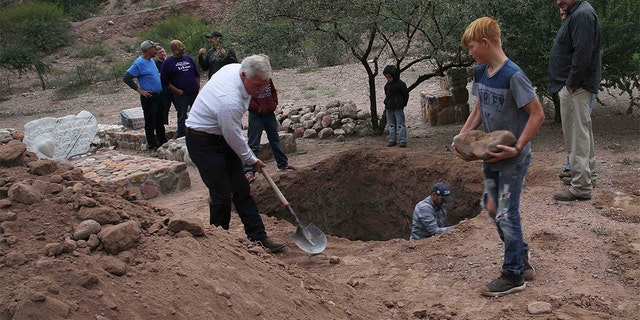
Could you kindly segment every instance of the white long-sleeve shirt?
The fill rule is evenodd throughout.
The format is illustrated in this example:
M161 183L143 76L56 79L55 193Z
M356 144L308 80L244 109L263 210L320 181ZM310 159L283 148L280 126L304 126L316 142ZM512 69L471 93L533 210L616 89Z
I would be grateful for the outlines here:
M236 63L227 65L216 72L200 91L190 111L185 123L188 128L212 134L222 135L227 143L240 158L244 162L251 165L257 162L257 158L250 149L242 132L242 117L248 110L251 97L244 86L240 74L240 64Z

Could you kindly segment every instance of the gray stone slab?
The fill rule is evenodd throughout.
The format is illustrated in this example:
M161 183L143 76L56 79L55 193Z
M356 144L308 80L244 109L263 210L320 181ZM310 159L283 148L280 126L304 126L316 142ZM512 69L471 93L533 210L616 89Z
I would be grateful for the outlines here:
M71 115L59 118L48 117L35 120L28 122L24 127L25 134L24 141L28 150L33 152L41 159L52 159L56 161L87 153L90 149L90 146L98 130L98 126L96 118L89 111L81 111L77 116Z

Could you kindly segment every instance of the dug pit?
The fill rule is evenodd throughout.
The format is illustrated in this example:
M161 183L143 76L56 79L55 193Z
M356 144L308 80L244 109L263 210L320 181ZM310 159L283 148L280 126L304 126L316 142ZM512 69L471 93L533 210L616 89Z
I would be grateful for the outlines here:
M396 238L408 239L411 231L413 210L416 204L430 194L432 184L441 180L450 186L455 201L448 204L448 224L453 225L464 219L476 216L481 212L479 201L483 188L483 180L479 162L464 162L451 156L431 156L418 151L396 149L362 148L345 152L294 172L272 175L274 180L294 209L303 225L314 223L327 234L352 240L371 241L384 241ZM252 187L252 193L262 213L293 222L292 216L286 211L264 179L260 179Z

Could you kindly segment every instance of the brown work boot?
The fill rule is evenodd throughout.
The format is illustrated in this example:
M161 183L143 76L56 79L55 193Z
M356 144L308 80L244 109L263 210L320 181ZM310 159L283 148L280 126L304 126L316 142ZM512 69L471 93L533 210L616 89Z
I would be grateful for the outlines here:
M288 245L285 243L279 243L274 241L269 238L265 238L265 239L255 241L257 244L265 248L268 252L272 253L276 253L282 251Z
M582 201L591 199L591 196L585 197L581 197L573 195L569 190L569 189L566 190L562 192L556 193L553 196L554 200L561 201L573 201L578 200Z

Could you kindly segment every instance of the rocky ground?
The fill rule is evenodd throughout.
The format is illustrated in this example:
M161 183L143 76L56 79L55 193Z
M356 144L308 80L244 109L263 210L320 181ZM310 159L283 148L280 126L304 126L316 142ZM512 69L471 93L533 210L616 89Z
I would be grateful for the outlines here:
M478 201L483 186L479 162L466 163L454 157L448 147L462 125L432 127L421 122L418 91L413 91L407 110L409 141L407 149L387 148L384 136L354 137L341 141L298 138L298 152L290 156L290 163L300 168L296 172L276 173L273 161L266 167L305 225L313 222L328 235L328 246L322 254L308 256L288 239L296 229L263 177L252 184L252 193L259 204L269 236L289 242L289 246L283 253L271 254L245 239L242 225L234 214L229 232L204 225L202 235L169 231L170 220L182 219L208 222L207 191L194 168L189 167L192 188L148 201L127 200L118 189L89 181L64 162L38 170L43 164L28 155L24 165L0 168L0 319L525 319L637 319L640 312L640 178L640 133L638 114L625 115L628 100L601 95L603 103L594 107L593 118L596 141L598 184L591 201L563 203L552 200L552 194L564 188L558 177L566 157L560 125L553 123L552 108L545 108L548 119L533 140L534 157L527 176L521 204L524 231L538 275L522 292L500 298L483 298L475 290L498 275L503 249L494 227L479 210ZM20 128L28 121L46 116L62 116L88 109L104 124L120 122L119 111L137 106L138 98L123 84L98 84L94 91L70 100L54 100L52 90L17 93L0 103L0 127ZM359 108L368 109L367 89L363 70L354 64L306 71L280 70L273 75L283 103L324 105L333 100L354 101ZM417 242L408 241L413 206L428 194L429 186L440 179L451 184L456 201L449 207L456 230ZM93 237L74 241L79 225L95 208L103 208L101 230L113 224L136 224L139 237L130 248L107 245ZM425 90L439 86L435 79L415 89ZM21 195L32 189L37 201L25 200ZM403 74L406 81L416 75Z

